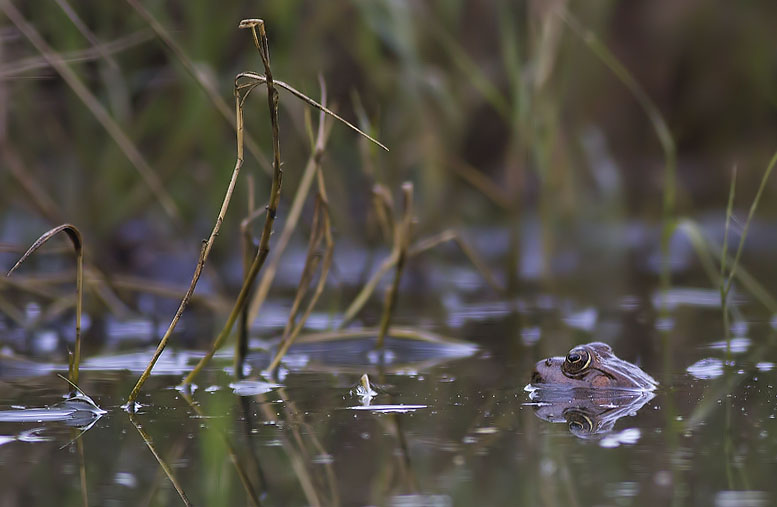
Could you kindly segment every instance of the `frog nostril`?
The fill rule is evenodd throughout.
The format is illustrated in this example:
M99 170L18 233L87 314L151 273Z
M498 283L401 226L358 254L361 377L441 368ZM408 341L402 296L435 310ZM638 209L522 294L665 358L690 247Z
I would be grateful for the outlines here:
M547 358L545 361L545 365L549 367L552 366L552 360L551 358Z

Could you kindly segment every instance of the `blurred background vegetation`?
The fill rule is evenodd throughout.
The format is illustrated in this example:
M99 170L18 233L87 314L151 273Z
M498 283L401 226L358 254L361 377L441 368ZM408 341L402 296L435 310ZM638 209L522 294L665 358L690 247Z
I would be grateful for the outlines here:
M246 69L261 72L261 63L247 32L236 29L240 18L261 17L267 22L275 76L317 99L319 73L327 82L330 105L392 148L385 154L337 124L324 161L337 240L370 241L370 190L377 181L397 193L402 180L415 182L419 234L451 227L520 229L527 217L541 217L543 244L550 245L576 225L634 221L661 223L666 159L651 123L636 97L589 46L580 30L590 30L629 72L664 117L677 147L677 215L723 214L733 165L739 167L738 205L747 206L777 141L777 46L772 35L777 4L766 0L738 3L704 0L565 1L397 0L168 1L122 2L50 0L27 2L2 0L0 12L0 242L26 244L56 223L72 222L82 229L91 259L108 272L188 279L199 247L214 221L234 164L235 138L231 123L233 75ZM248 155L237 193L211 261L220 270L239 271L238 224L246 212L248 175L252 173L258 202L268 194L267 159L271 149L264 91L257 90L246 107L246 126L259 148ZM310 152L303 104L281 92L281 147L285 170L281 222ZM176 210L165 209L119 145L50 62L60 58L110 116L160 179ZM182 260L163 273L146 270L150 258L167 253ZM49 48L41 49L20 26L20 16ZM774 216L771 183L759 214ZM208 87L226 104L227 115L220 112ZM488 241L475 245L488 254Z

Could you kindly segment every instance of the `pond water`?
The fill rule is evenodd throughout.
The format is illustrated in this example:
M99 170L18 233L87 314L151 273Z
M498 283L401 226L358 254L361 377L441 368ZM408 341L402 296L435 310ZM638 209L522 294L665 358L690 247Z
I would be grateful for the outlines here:
M66 371L54 360L19 358L8 347L0 365L0 505L83 505L85 496L89 505L177 505L184 495L193 505L389 505L412 506L483 505L773 505L777 500L774 472L777 459L777 343L774 320L745 290L735 287L732 327L726 338L718 293L685 243L676 240L672 248L673 286L659 289L655 244L646 239L615 253L603 237L600 250L557 251L551 276L541 276L535 268L542 260L525 253L523 283L514 296L496 296L468 265L431 258L408 268L394 325L423 330L429 340L391 338L382 353L375 351L373 334L294 345L276 378L257 377L270 358L268 338L282 327L290 299L276 296L253 328L249 380L234 381L230 348L223 349L200 378L191 396L175 387L202 354L201 347L172 347L163 357L140 397L138 412L131 416L121 408L153 348L153 341L136 339L165 323L140 319L131 324L93 318L91 332L106 334L103 350L93 351L84 360L80 384L97 407L62 400L69 386L55 375ZM592 395L581 402L537 403L524 388L538 359L566 354L572 346L597 340L609 343L620 358L636 364L660 382L654 393L601 400ZM327 329L339 320L337 312L313 315L311 331ZM3 319L4 343L18 343L18 329ZM376 296L362 319L373 325L382 299ZM364 373L376 387L368 396L355 390ZM51 340L57 329L24 334L32 341ZM198 335L194 316L184 321L187 335ZM214 333L205 325L198 343L208 343Z

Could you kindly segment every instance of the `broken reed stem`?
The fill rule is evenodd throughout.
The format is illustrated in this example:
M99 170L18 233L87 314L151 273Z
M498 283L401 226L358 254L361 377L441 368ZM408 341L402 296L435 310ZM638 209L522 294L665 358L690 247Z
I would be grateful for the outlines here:
M322 158L331 129L333 123L321 121L324 116L324 111L320 109L318 130L313 150L308 160L281 233L277 241L272 255L269 259L268 264L260 280L252 300L248 306L247 321L252 322L258 314L268 294L276 273L282 256L299 221L303 207L308 195ZM319 82L321 90L321 103L325 106L327 102L326 89L323 78L319 75Z
M398 255L395 270L395 274L393 282L386 295L385 303L376 344L376 348L382 348L390 323L393 312L398 298L399 286L407 255L411 233L412 221L413 197L413 185L409 182L405 182L402 187L404 202L403 216L400 224L395 226L395 243L397 246Z
M315 101L303 93L283 81L275 80L274 84L283 89L288 91L311 106L331 116L344 124L364 137L388 152L390 150L386 146L334 112L323 105ZM238 78L246 78L256 81L263 84L268 78L265 76L251 72L244 72L237 75Z
M332 126L332 122L326 122L323 131L319 128L319 134L317 138L314 150L307 163L279 238L277 240L271 257L254 294L253 298L248 307L248 323L252 322L258 314L268 294L276 273L282 256L295 230L314 179L318 162L323 155Z
M83 290L83 240L80 232L73 224L63 224L47 231L36 240L9 271L6 276L10 276L29 256L54 236L60 232L65 232L72 243L76 256L76 313L75 336L75 348L72 359L68 361L69 363L69 380L74 384L78 383L81 350L81 325Z
M264 81L268 92L268 106L270 110L270 120L272 129L273 159L273 176L269 198L266 210L265 222L257 252L246 276L237 299L224 327L212 344L210 349L183 381L183 385L191 384L193 380L210 360L217 350L230 334L237 318L247 299L253 282L265 261L269 252L269 242L278 208L283 173L281 168L278 117L278 92L274 86L270 64L269 48L264 23L262 19L248 19L240 21L239 28L250 28L255 45L259 51L265 70L266 77ZM238 76L235 87L236 91L240 89L237 83ZM239 136L242 150L242 136ZM257 26L260 31L257 35ZM254 88L250 87L248 92Z
M323 291L332 261L334 248L334 244L331 232L331 221L328 205L328 199L321 164L326 136L326 121L325 112L321 110L319 116L318 130L312 159L313 163L313 172L316 176L318 191L308 252L300 283L279 348L276 354L267 370L271 372L276 369L282 359L299 334ZM323 238L326 248L321 265L318 283L305 311L298 322L294 324L295 319L307 290L314 271L319 262L319 256L316 252ZM319 82L321 90L321 103L325 106L327 97L325 82L319 75Z
M202 245L200 255L190 284L167 330L158 345L152 358L128 397L128 406L132 406L140 392L143 385L149 376L155 364L164 350L180 318L192 297L208 256L221 227L231 199L243 161L243 134L244 130L242 102L239 91L235 90L235 101L237 152L237 157L230 182L227 189L225 197L213 228L209 237Z

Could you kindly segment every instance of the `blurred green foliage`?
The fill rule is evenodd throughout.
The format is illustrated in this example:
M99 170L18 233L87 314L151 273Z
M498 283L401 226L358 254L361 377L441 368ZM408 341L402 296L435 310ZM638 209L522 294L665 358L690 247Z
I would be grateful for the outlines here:
M324 75L334 107L391 146L391 153L380 153L346 129L336 125L324 163L338 235L363 237L371 187L377 180L396 190L406 178L415 182L421 230L466 224L509 224L527 214L540 213L551 237L556 227L569 221L634 217L658 221L661 215L663 154L649 122L633 96L564 22L558 12L566 10L597 35L642 86L666 119L678 147L678 213L724 208L731 166L738 163L743 200L750 197L777 139L777 53L772 36L777 4L765 0L736 4L700 0L614 1L285 0L204 2L152 1L143 3L230 105L233 77L242 70L262 70L248 33L236 29L241 17L262 17L267 22L275 76L318 98L317 74ZM204 236L218 209L235 159L234 131L173 53L169 52L128 2L74 1L70 5L103 46L139 33L142 40L109 56L74 59L68 64L117 121L160 176L182 212L184 231L170 221L122 152L73 92L2 12L0 66L0 212L5 230L22 217L43 217L18 178L6 169L13 154L29 179L39 184L57 205L60 221L74 222L85 231L94 250L110 253L123 224L138 220L161 236L187 241ZM61 57L90 48L90 43L54 0L13 3ZM281 216L294 191L309 151L303 104L281 93L281 142L286 174ZM246 108L246 127L266 154L271 150L264 92L257 90ZM222 235L230 239L216 244L216 252L235 249L238 220L245 214L246 180L244 174ZM460 175L462 163L491 180L509 206L495 206ZM264 200L269 180L250 154L244 170L256 174L257 200ZM23 62L38 63L18 71Z

